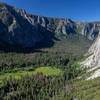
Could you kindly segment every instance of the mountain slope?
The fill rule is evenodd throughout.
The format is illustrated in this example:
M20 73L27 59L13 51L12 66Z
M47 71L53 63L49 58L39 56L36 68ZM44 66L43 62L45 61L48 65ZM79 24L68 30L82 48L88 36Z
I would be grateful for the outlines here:
M0 44L3 46L7 44L16 46L25 47L39 47L39 43L43 44L46 43L50 42L52 43L48 45L52 46L53 44L53 40L55 40L57 39L56 35L63 36L67 36L71 34L81 34L85 36L90 40L94 40L98 34L98 30L100 29L100 24L99 22L93 23L88 23L74 22L69 19L57 18L52 18L36 15L28 14L24 11L26 10L19 9L15 7L13 7L3 3L0 3L0 28L3 30L0 30Z

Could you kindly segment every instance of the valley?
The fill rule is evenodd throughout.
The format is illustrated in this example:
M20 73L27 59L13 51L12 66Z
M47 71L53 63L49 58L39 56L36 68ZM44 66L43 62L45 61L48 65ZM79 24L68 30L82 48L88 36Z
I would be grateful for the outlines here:
M35 15L27 13L25 10L14 7L0 1L0 100L99 100L100 98L99 93L100 95L100 74L99 70L100 62L100 42L99 44L100 38L100 22L76 22L71 20L67 18L55 18L47 17L40 15Z

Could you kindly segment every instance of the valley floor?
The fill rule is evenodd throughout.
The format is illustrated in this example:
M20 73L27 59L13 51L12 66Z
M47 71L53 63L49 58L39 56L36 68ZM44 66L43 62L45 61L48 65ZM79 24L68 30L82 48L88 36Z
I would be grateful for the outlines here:
M60 76L58 75L62 74L62 70L58 69L54 67L50 67L49 65L49 67L45 66L46 67L42 67L36 68L34 71L33 67L25 68L27 69L23 68L22 67L23 72L22 70L21 72L21 68L19 72L16 68L15 71L15 72L4 73L0 73L0 85L2 85L2 80L6 79L10 79L8 78L13 77L17 79L21 79L21 76L31 75L29 76L34 75L35 75L39 73L42 73L47 76ZM13 70L14 70L14 69L13 68ZM32 72L32 70L33 70L33 71Z
M75 37L71 36L64 38L62 38L58 41L53 41L56 43L50 48L44 48L40 49L39 48L40 52L27 53L15 52L0 52L0 100L73 100L73 98L78 98L78 100L91 100L92 96L94 98L98 98L100 90L99 92L99 87L98 85L100 80L93 81L94 83L90 85L92 81L92 80L87 81L81 80L76 80L76 78L84 74L86 70L81 69L80 65L77 63L80 59L84 58L82 56L88 49L91 43L91 42L84 38L76 35L74 36ZM95 88L98 90L97 95L93 95L95 94ZM91 95L88 93L91 92Z

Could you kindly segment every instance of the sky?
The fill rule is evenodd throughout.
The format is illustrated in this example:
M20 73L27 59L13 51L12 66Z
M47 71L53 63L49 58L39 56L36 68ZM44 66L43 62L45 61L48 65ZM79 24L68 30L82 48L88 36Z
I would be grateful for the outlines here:
M69 18L74 21L90 22L93 21L100 21L100 0L0 0L1 2L5 2L5 3L9 4L18 8L25 9L26 11L26 12L37 15L41 15L49 17L54 17Z

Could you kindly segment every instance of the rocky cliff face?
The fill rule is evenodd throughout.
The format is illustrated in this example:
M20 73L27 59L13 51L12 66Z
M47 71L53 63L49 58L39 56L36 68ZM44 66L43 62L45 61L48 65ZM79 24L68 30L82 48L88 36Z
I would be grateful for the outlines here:
M90 55L92 56L90 56L83 62L81 63L86 67L94 67L98 66L99 68L100 64L100 31L98 37L96 40L92 45L89 50L88 53Z
M77 24L77 28L78 32L79 33L83 35L88 37L88 39L93 40L94 40L97 35L98 35L100 28L100 23L75 23Z
M98 34L98 32L100 28L100 23L88 23L74 22L69 19L51 18L46 17L42 16L33 15L29 14L26 13L25 10L19 9L8 5L3 3L0 3L0 44L2 44L6 43L12 45L18 45L22 47L33 47L35 46L42 41L48 42L46 41L53 41L51 40L55 39L55 34L62 35L66 36L70 34L81 34L85 36L89 39L91 40L95 39L95 38Z

